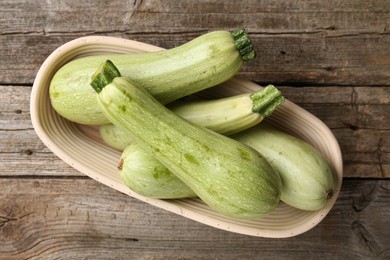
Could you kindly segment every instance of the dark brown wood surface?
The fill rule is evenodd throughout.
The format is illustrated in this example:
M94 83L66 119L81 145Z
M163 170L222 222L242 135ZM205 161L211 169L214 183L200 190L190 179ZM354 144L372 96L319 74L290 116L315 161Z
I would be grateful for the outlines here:
M205 1L138 1L95 1L53 0L48 1L0 0L0 259L53 259L57 258L96 259L286 259L379 259L390 259L390 16L390 5L386 0L304 1L289 0L275 1ZM83 175L60 160L42 143L35 133L30 120L29 101L32 84L40 65L53 50L72 39L88 35L106 35L136 40L168 48L174 47L210 30L246 28L254 42L258 57L244 66L238 76L263 84L272 83L280 87L285 97L308 110L326 123L338 139L343 154L344 166L344 180L340 196L330 214L316 227L302 235L285 239L258 238L236 234L206 226L143 203L113 190Z

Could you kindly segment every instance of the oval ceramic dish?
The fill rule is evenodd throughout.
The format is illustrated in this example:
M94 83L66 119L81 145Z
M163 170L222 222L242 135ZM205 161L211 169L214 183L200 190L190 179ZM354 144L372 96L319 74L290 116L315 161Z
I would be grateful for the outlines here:
M328 213L336 201L341 187L343 166L341 153L337 141L327 126L313 115L288 100L270 117L265 121L308 142L320 150L330 162L338 176L338 187L337 191L324 209L313 212L299 210L282 203L270 214L257 220L239 220L229 218L215 212L198 199L161 200L144 197L130 190L122 181L116 167L121 153L103 144L100 140L93 128L78 125L68 121L57 114L51 106L49 96L49 84L55 72L64 64L75 58L88 55L107 53L133 53L163 50L158 47L134 41L112 37L90 36L71 41L57 48L44 62L38 72L32 89L30 106L32 122L36 133L47 147L61 159L82 173L116 190L155 206L211 226L228 231L254 236L278 238L295 236L309 230L318 224ZM208 97L222 97L250 91L260 88L250 81L234 78L220 85L202 92L201 95Z

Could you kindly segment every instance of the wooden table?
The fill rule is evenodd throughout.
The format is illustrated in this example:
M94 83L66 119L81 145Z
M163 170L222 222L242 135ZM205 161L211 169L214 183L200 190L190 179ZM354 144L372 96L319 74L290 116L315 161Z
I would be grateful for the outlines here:
M232 1L139 1L92 1L56 0L46 1L0 0L0 251L0 259L52 259L56 258L99 259L282 259L343 259L390 258L390 17L390 5L386 0L302 1ZM223 29L229 30L244 26L252 37L258 55L257 59L245 65L238 75L262 85L272 83L280 87L286 97L314 114L328 125L339 141L344 158L344 179L341 194L330 214L316 227L299 236L283 239L272 239L246 236L215 229L154 207L115 191L81 174L57 158L39 139L32 128L29 111L30 92L37 70L49 54L59 46L73 39L88 35L106 35L136 40L167 48L174 47L210 30Z

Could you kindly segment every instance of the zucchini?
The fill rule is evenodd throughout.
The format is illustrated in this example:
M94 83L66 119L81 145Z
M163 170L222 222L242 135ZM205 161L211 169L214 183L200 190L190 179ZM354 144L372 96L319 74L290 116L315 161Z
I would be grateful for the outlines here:
M125 184L131 189L141 195L154 198L167 199L188 198L197 196L192 189L186 185L148 152L138 145L127 131L123 128L112 125L100 126L100 132L103 140L112 147L120 150L124 150L121 156L119 167L121 177ZM270 85L263 89L252 93L248 93L217 100L195 101L177 104L170 108L174 113L189 121L216 131L220 133L234 133L250 127L257 124L272 113L285 99L281 94L274 86Z
M282 180L282 187L281 200L289 205L299 209L311 211L322 209L337 190L337 179L334 171L331 166L322 154L312 146L300 139L267 125L262 124L237 134L231 137L252 147L261 153L278 172Z
M128 187L133 191L139 194L147 197L163 199L173 199L197 197L196 193L184 183L166 167L157 160L152 154L148 152L133 141L122 153L120 162L118 168L120 171L121 178Z
M102 62L108 59L112 60L118 67L123 75L130 78L138 86L145 88L161 103L166 104L185 96L221 83L235 75L240 69L244 61L254 59L255 53L250 38L243 29L231 32L225 31L213 31L200 36L180 46L171 49L150 53L93 55L73 60L61 67L52 78L49 90L51 104L57 113L69 120L77 123L89 125L100 125L109 123L97 104L95 93L89 86L91 77Z
M167 106L172 111L177 115L193 123L207 128L224 135L230 135L251 127L257 124L272 113L278 106L284 102L284 98L276 87L269 85L263 89L250 93L246 93L226 98L213 100L196 100L184 102L174 102ZM123 150L134 141L125 129L111 124L99 126L100 135L105 143L114 148L119 150Z
M126 129L141 147L151 154L187 185L208 205L216 211L229 217L241 219L255 219L270 212L279 204L281 180L277 173L262 155L251 148L230 138L191 123L181 118L160 103L145 89L134 84L125 77L120 77L119 71L110 84L110 76L105 77L106 67L114 66L111 62L106 62L97 72L96 78L104 78L103 82L99 81L91 84L97 93L97 102L108 119L113 123ZM104 77L97 77L100 72ZM114 71L110 67L107 71Z

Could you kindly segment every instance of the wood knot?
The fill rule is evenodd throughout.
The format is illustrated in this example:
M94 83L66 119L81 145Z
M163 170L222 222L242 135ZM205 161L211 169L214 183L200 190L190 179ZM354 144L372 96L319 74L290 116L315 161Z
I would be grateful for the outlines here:
M25 153L27 155L32 155L33 153L33 151L29 149L25 150L22 152Z

